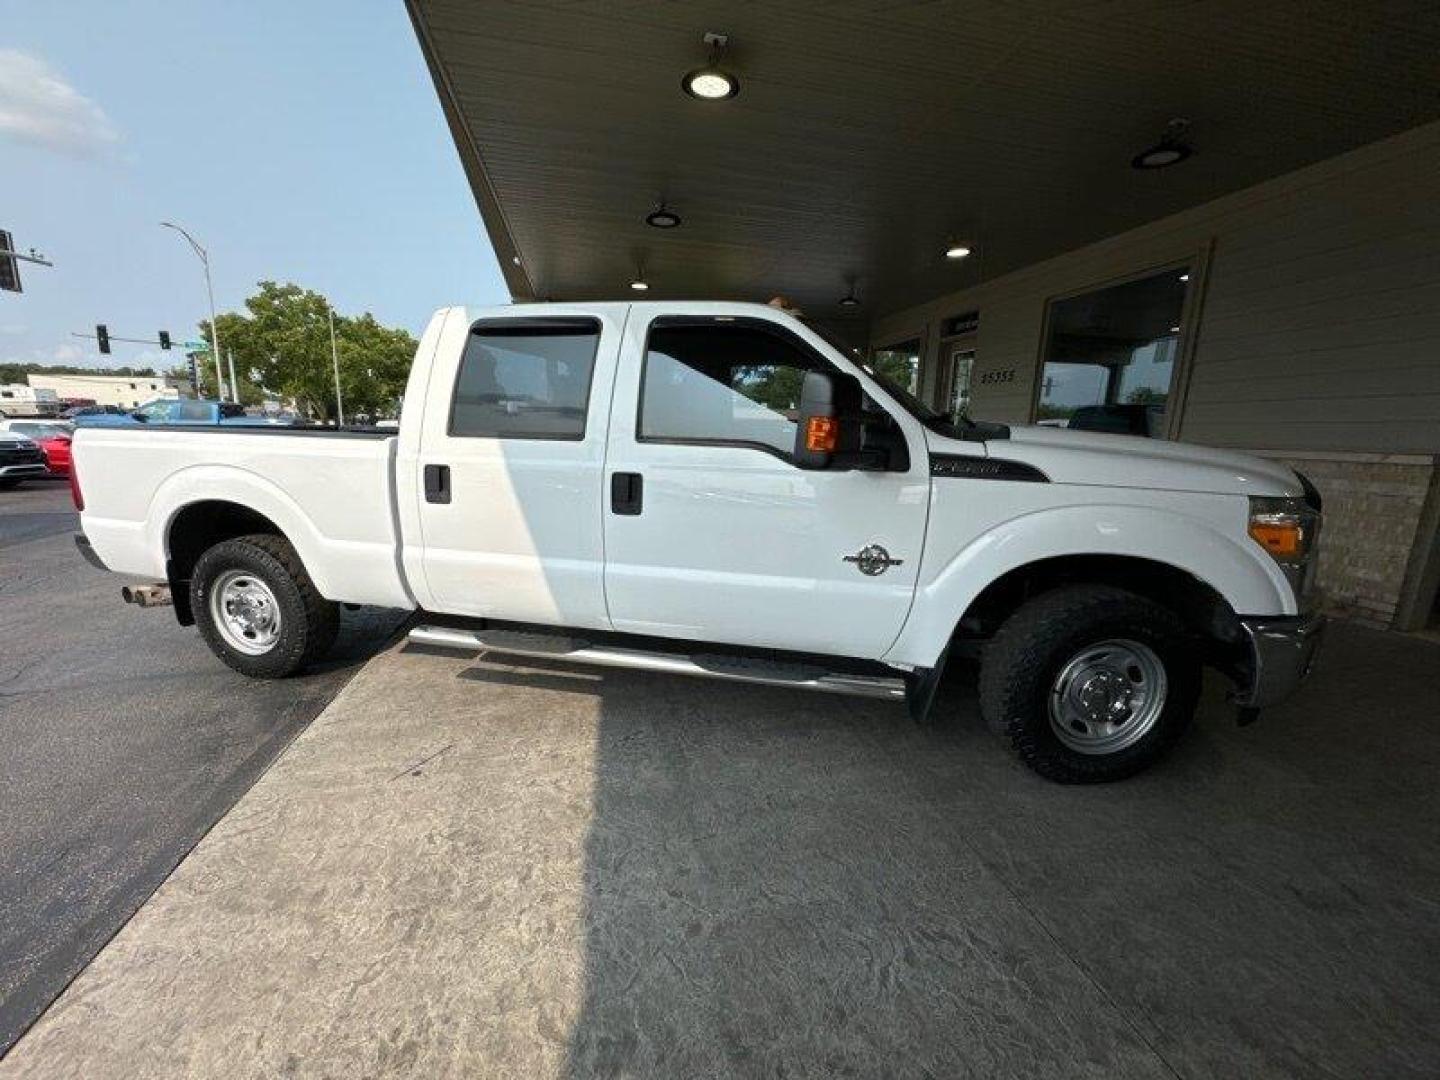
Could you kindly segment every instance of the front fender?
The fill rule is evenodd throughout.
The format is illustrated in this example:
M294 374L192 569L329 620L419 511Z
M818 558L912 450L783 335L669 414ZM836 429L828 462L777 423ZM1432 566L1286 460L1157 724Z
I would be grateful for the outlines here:
M1098 555L1132 557L1166 564L1187 572L1219 593L1238 614L1296 615L1295 597L1278 566L1256 545L1244 540L1243 502L1235 502L1237 537L1229 536L1209 520L1176 510L1129 505L1079 504L1038 510L1018 515L988 529L948 557L932 563L931 550L938 542L927 537L924 567L910 618L885 658L888 662L930 667L949 642L959 620L979 594L999 577L1033 563L1064 556Z

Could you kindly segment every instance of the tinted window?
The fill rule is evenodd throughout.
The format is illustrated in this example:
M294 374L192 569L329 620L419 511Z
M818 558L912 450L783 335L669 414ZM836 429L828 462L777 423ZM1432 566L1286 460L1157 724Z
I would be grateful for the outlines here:
M454 436L505 438L583 439L590 386L599 336L599 324L592 319L477 324L471 332L462 358L450 418L449 433Z
M209 403L187 399L175 402L171 406L171 420L181 422L209 422L212 418L212 408Z
M641 439L694 441L764 446L789 456L793 450L800 393L806 371L827 367L822 358L788 337L763 329L723 324L657 326L651 329L645 360L639 428Z
M1037 419L1081 429L1161 437L1165 435L1166 411L1174 377L1189 270L1182 267L1053 302L1049 307L1044 368L1038 391Z

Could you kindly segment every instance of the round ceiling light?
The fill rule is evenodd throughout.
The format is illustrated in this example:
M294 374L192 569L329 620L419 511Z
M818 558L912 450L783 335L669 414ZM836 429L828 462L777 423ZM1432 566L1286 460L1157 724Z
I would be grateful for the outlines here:
M688 72L684 77L682 86L690 96L704 100L723 100L736 96L739 91L739 83L735 77L717 68L705 67Z
M952 260L959 260L968 257L971 253L971 248L967 246L959 244L954 244L947 247L944 253L945 258Z
M860 301L855 295L853 286L848 293L842 298L838 302L841 307L856 307L860 305Z
M739 92L739 79L719 66L720 55L728 44L728 35L707 32L702 39L704 44L710 47L709 59L705 65L687 72L682 79L682 87L687 94L701 100L717 101L735 97Z
M1183 161L1192 156L1194 150L1183 138L1191 123L1183 118L1175 118L1170 121L1162 138L1158 143L1136 155L1131 161L1132 168L1139 170L1152 170L1170 167Z
M681 217L673 211L668 209L662 203L659 207L645 218L646 224L656 229L670 229L678 227L681 223Z

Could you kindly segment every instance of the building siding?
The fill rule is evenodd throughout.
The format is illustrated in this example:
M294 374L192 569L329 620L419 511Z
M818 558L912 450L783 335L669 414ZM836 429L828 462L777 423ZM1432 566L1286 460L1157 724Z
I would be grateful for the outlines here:
M1197 268L1186 330L1188 349L1172 394L1178 438L1270 454L1307 471L1327 495L1327 521L1319 583L1334 606L1384 625L1417 605L1404 595L1407 568L1433 544L1422 511L1440 450L1440 123L1432 123L944 297L877 318L870 329L873 346L924 331L923 390L933 396L939 386L940 322L959 311L980 311L971 411L977 417L1015 422L1031 420L1048 301L1167 264L1187 261ZM1010 371L1014 381L986 382L985 375Z
M1208 255L1193 337L1180 436L1189 441L1248 448L1414 453L1440 451L1440 124L1436 122L925 304L877 318L871 329L872 344L881 345L927 327L924 388L936 387L940 320L970 308L981 311L971 409L976 416L1015 422L1031 418L1047 301L1154 267ZM987 385L984 373L1014 370L1014 382Z

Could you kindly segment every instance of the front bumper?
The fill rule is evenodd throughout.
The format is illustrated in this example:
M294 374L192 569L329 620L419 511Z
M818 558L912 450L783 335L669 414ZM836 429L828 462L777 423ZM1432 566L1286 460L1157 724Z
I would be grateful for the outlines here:
M1322 614L1311 613L1295 617L1253 617L1240 620L1248 645L1249 658L1234 700L1241 709L1262 709L1278 703L1290 697L1309 673L1328 621Z

